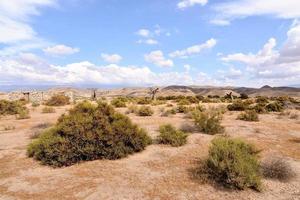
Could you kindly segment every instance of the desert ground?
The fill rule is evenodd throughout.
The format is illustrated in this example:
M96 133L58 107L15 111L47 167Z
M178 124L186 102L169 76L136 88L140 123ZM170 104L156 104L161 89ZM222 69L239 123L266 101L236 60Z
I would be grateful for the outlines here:
M5 116L0 118L0 199L10 200L17 199L85 199L89 200L108 199L117 200L150 199L165 200L170 199L175 200L228 199L293 200L300 199L300 119L291 119L286 116L280 116L276 113L260 114L260 122L248 122L235 120L239 112L228 111L224 115L222 124L225 128L225 134L235 137L242 138L256 145L261 151L260 155L261 159L274 156L281 156L288 160L296 173L295 177L287 183L269 179L263 179L263 192L256 192L250 189L241 191L226 189L220 186L202 183L197 180L192 173L200 159L207 155L210 142L215 136L205 134L198 132L193 133L188 136L188 143L180 147L172 147L167 145L153 144L149 146L143 151L119 160L98 160L86 162L63 168L55 168L43 165L26 155L26 147L32 140L32 135L41 129L45 123L55 123L58 117L73 106L56 107L56 113L42 114L42 105L36 108L30 108L31 119L16 120L15 116ZM178 114L166 117L160 116L160 108L166 105L158 106L152 106L155 112L153 116L141 117L134 114L128 114L132 121L148 131L149 135L154 139L158 134L158 127L162 124L171 123L178 128L185 123L192 123L191 119L186 118L184 114ZM126 113L126 108L117 108L121 112ZM215 106L218 104L205 104L205 106ZM6 130L8 126L15 127L11 130ZM291 111L300 114L299 110Z

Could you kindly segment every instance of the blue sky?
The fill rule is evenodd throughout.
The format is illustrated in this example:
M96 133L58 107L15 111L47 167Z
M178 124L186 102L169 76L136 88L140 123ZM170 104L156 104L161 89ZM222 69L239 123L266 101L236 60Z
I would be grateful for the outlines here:
M298 20L300 16L300 1L294 0L228 0L224 1L216 0L127 0L11 0L0 2L0 85L16 85L20 84L33 85L51 84L139 86L158 85L170 85L174 84L189 85L249 86L258 87L267 84L275 86L300 84L300 24Z

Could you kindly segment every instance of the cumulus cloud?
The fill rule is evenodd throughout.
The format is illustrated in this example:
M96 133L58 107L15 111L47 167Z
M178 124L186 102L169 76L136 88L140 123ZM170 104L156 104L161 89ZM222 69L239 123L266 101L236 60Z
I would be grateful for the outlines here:
M210 23L218 26L226 26L230 25L230 21L222 19L214 19L210 20Z
M276 17L276 18L291 19L300 18L300 0L284 0L286 1L278 0L234 0L232 1L227 1L224 3L219 3L214 6L214 10L218 13L217 16L218 20L232 20L238 18L243 18L251 16L259 16L266 15Z
M177 3L177 7L180 9L184 9L188 7L191 7L195 5L199 5L203 6L207 4L208 2L208 0L183 0Z
M207 40L205 43L197 45L192 46L182 50L178 50L173 52L169 54L170 57L175 58L175 57L186 58L192 55L201 53L202 51L206 49L210 49L214 47L217 43L217 40L212 38L212 39Z
M37 56L30 54L24 55L17 59L0 59L0 77L4 77L2 81L13 84L21 84L25 82L28 84L84 84L115 85L133 85L137 86L156 85L185 84L185 85L206 83L213 80L206 76L198 76L194 78L185 73L174 72L162 73L158 73L151 71L151 69L147 67L131 66L120 66L115 64L111 64L102 66L98 66L87 61L69 64L64 66L60 66L43 63L43 68L38 64L42 61Z
M116 54L108 54L102 53L101 56L104 61L110 63L118 63L123 59L120 55Z
M43 49L44 53L49 54L47 55L58 56L69 55L74 54L79 52L81 50L78 48L74 48L64 45L60 44L62 45L57 45Z
M276 45L276 38L270 38L268 42L256 53L250 53L246 54L242 53L237 53L228 55L221 58L224 62L236 62L244 64L249 72L253 79L260 79L264 80L268 79L274 82L278 85L278 83L289 82L294 83L292 81L299 82L300 78L300 25L296 20L290 29L287 34L287 39L284 44L279 50L275 49Z
M153 51L148 54L147 53L144 57L146 61L154 64L161 67L170 67L174 66L174 64L172 60L170 59L166 59L164 56L163 52L159 50L155 51Z

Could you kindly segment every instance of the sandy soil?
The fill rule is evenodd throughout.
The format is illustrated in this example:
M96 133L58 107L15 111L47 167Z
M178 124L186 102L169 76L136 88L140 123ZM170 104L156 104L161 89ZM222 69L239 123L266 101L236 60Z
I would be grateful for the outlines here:
M156 144L148 146L146 150L123 159L114 161L106 160L100 160L82 163L68 167L56 169L41 165L36 161L26 156L26 147L31 141L30 137L37 130L36 126L47 122L54 123L61 114L65 112L69 107L56 108L56 113L50 114L41 114L41 107L31 111L31 118L24 120L15 120L14 116L5 117L0 119L0 199L80 199L95 200L104 199L123 200L128 199L132 200L149 199L165 200L169 199L182 200L186 199L190 200L229 199L293 200L300 199L300 121L283 116L280 120L276 114L260 115L260 122L247 122L236 120L237 112L227 112L222 122L226 129L226 134L235 137L241 137L256 144L262 151L261 156L262 158L274 155L284 156L291 164L296 172L297 176L287 183L271 180L264 180L264 191L259 193L251 190L241 191L234 191L215 186L200 183L192 177L191 172L196 166L197 161L207 155L209 142L214 136L197 133L191 134L188 138L188 144L178 148ZM150 117L138 117L133 114L129 115L135 123L146 129L151 137L156 137L159 125L169 123L179 126L189 120L180 114L170 117L159 117L159 107L156 107L155 115ZM3 128L8 125L14 126L16 129L5 131ZM126 110L120 109L121 113Z

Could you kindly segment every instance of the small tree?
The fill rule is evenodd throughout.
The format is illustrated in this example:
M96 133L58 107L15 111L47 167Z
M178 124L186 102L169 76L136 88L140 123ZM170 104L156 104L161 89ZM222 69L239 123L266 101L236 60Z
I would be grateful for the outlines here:
M150 87L149 92L151 96L151 100L155 100L156 99L156 95L159 90L159 88L151 88Z

